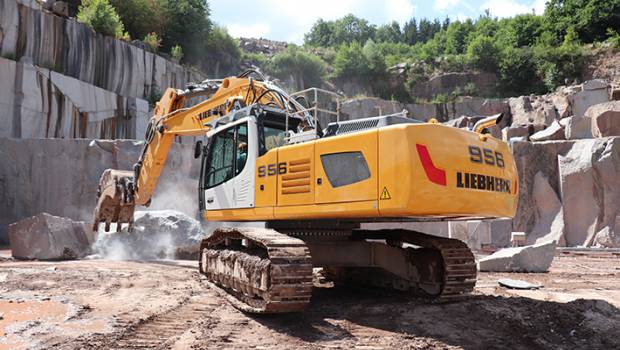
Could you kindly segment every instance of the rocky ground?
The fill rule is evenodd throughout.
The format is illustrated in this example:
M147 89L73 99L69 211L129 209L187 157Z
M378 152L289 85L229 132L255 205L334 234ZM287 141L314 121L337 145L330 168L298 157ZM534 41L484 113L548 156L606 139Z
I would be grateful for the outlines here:
M548 274L517 274L481 273L474 296L464 301L444 304L430 304L421 300L409 300L372 291L341 288L317 283L309 310L301 314L260 316L249 315L239 312L203 284L193 261L132 261L86 260L63 262L23 262L6 259L11 254L5 250L0 265L0 349L41 348L74 349L155 348L348 348L372 349L381 348L464 349L499 348L524 349L542 348L567 349L620 348L617 332L620 327L620 253L559 252ZM535 291L507 290L497 284L498 278L514 278L543 284L545 288Z

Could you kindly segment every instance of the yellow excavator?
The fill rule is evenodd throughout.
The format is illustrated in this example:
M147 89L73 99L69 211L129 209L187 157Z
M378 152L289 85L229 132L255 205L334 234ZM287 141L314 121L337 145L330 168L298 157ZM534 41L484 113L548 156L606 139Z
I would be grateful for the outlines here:
M236 77L205 81L182 90L168 89L158 103L147 129L145 148L132 171L107 169L101 176L93 228L128 225L132 230L134 207L149 205L173 140L178 136L207 136L206 145L196 142L195 157L202 159L198 190L199 205L206 221L259 222L265 227L223 227L214 230L200 245L199 268L211 287L221 292L236 308L253 313L297 312L304 309L310 301L313 283L313 267L321 267L325 277L335 282L384 288L408 295L451 300L471 293L476 282L476 267L473 254L463 241L405 229L364 229L361 224L415 221L513 217L517 207L518 183L516 166L508 145L484 132L501 116L486 117L467 130L395 115L332 122L322 129L306 102L293 97L255 71L248 71ZM196 97L207 99L192 106L190 100Z

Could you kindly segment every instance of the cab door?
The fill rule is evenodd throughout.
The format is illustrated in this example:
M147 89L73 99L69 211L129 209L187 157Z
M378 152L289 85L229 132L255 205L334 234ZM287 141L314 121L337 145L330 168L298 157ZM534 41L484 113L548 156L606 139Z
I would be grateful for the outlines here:
M254 165L257 151L256 132L255 124L246 120L226 128L211 136L208 149L208 153L203 164L203 177L200 181L204 191L204 206L206 210L212 210L253 207L254 201Z
M365 201L377 200L378 172L377 166L378 138L376 129L363 132L326 138L316 141L315 147L316 181L315 200L316 204L329 203Z

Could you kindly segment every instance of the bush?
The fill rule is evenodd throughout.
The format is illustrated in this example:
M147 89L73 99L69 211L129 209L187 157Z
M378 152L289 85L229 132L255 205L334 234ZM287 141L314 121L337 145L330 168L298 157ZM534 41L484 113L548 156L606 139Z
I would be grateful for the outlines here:
M150 33L154 32L161 36L164 25L164 18L159 0L110 0L111 5L114 7L124 25L125 29L132 38L143 38Z
M275 76L281 79L285 80L291 77L295 80L297 89L300 90L311 87L317 87L321 85L326 71L326 65L322 59L316 55L306 52L301 48L295 45L291 44L286 50L276 54L268 65L269 71Z
M183 51L181 46L179 45L175 45L171 50L171 57L179 62L183 59Z
M483 70L490 71L495 71L497 67L497 62L499 50L497 48L493 39L487 36L481 35L472 40L467 49L467 56L474 66Z
M95 31L103 34L120 38L124 36L124 26L114 7L109 2L109 0L84 0L78 10L77 21L83 23Z
M504 96L515 96L538 92L544 92L544 88L541 81L537 75L536 64L532 50L528 47L520 48L506 47L500 55L499 67L500 89Z
M546 87L548 91L553 91L559 86L567 84L579 79L584 65L584 56L582 47L578 45L565 40L565 43L559 47L550 47L538 46L534 48L534 51L538 74L543 78Z
M147 44L153 51L158 51L158 50L161 45L161 40L156 33L153 32L148 34L144 37L143 42Z
M619 50L620 50L620 34L614 30L610 28L607 31L609 38L605 41L611 44L614 49Z

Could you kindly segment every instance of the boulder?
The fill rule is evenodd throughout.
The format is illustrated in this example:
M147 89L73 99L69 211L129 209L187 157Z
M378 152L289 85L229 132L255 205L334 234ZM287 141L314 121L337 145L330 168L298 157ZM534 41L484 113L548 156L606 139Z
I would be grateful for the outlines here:
M449 237L463 241L473 250L480 250L486 247L502 247L509 246L512 226L512 219L495 219L493 220L480 220L458 221L453 221L449 222Z
M594 247L609 248L620 248L620 214L615 218L613 226L606 226L598 232L594 238L593 245Z
M561 140L565 139L565 135L564 128L558 121L553 121L551 125L545 129L537 132L530 136L530 141L540 141L557 140Z
M443 124L453 127L460 128L467 128L469 124L470 120L470 117L466 116L461 116L461 117L447 121Z
M126 232L114 233L101 233L93 246L94 253L100 257L116 260L132 260L171 259L179 258L188 259L198 258L199 246L204 234L200 222L180 212L172 210L157 210L155 211L139 211L135 213L134 231L130 233Z
M588 139L592 138L591 123L591 119L587 117L580 117L574 116L572 117L566 118L565 125L565 137L567 140Z
M569 96L572 107L572 112L574 116L583 117L590 106L591 106L609 101L609 93L607 84L600 81L588 81L583 84L583 90L581 91Z
M597 137L620 136L620 101L612 101L591 106L586 112L585 116L591 119L591 131L593 136Z
M82 222L76 222L70 219L54 216L46 213L42 213L20 221L9 226L9 239L13 257L18 259L57 260L67 260L76 259L84 257L90 253L90 246L95 240L95 234L87 228L86 224Z
M544 129L544 125L538 124L539 125L529 124L527 125L515 125L502 129L502 140L505 142L509 142L512 138L522 137L526 140L529 139L529 136L535 134L535 133Z
M533 193L533 198L536 205L536 222L532 230L527 233L527 244L534 244L552 240L557 241L559 246L565 246L566 244L564 237L564 220L562 208L562 204L555 192L541 171L535 174Z
M512 225L512 219L508 218L502 218L498 219L488 220L483 221L488 225L491 233L491 246L500 248L510 246L511 242Z
M500 250L491 255L479 260L478 265L479 271L498 272L534 272L539 273L548 271L555 255L556 244L555 240L547 242L523 247L508 248Z

